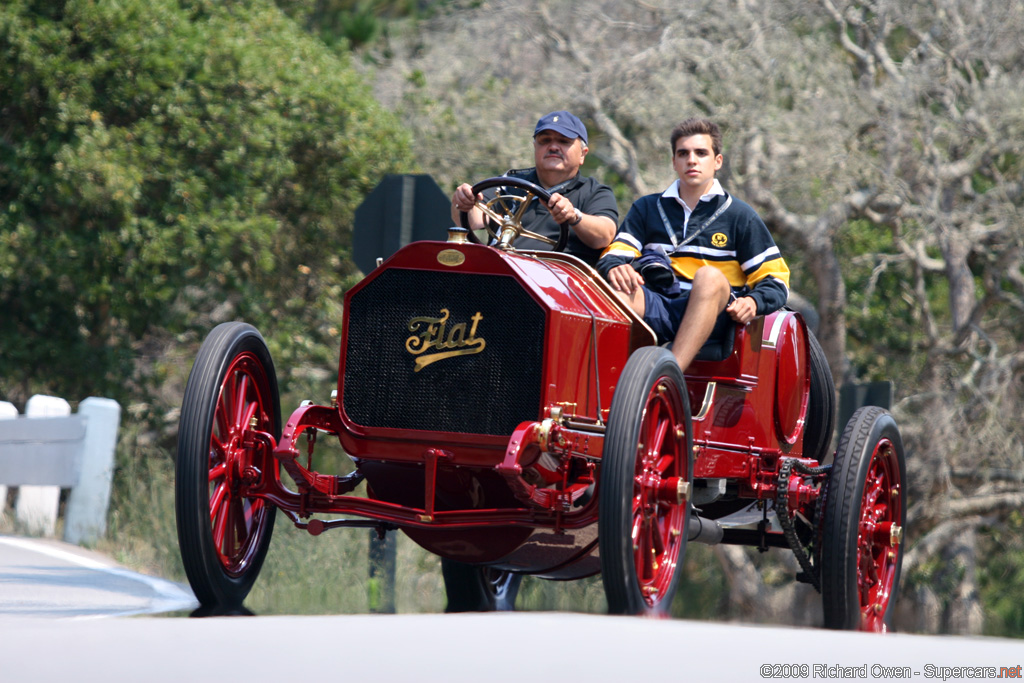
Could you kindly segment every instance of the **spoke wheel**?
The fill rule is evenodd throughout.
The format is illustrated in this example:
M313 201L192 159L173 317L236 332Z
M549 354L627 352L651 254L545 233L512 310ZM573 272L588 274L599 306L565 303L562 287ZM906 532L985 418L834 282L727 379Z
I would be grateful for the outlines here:
M180 421L175 484L176 517L180 549L188 581L202 605L230 606L242 604L262 566L271 538L276 509L259 498L245 496L245 489L258 470L266 470L269 464L254 459L254 449L244 447L243 434L252 425L279 438L281 421L278 389L273 364L262 336L250 325L236 322L221 324L211 332L201 348L186 385Z
M825 626L829 628L881 632L890 629L901 569L906 509L903 483L906 478L903 444L897 427L891 416L881 408L869 407L857 410L843 432L829 479L824 509L822 540L821 574Z
M690 410L684 377L671 353L659 347L642 347L631 356L622 373L611 406L599 480L599 540L603 582L611 614L662 614L668 611L678 585L679 571L685 555L689 509L689 493L692 476L692 438Z
M488 567L478 566L442 558L441 563L447 598L446 612L453 613L458 612L513 611L523 575Z

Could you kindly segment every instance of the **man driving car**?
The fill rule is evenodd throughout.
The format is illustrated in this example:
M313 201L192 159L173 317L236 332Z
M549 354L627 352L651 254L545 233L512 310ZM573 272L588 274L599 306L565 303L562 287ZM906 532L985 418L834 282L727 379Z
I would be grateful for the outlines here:
M549 191L552 196L545 206L538 199L528 207L522 218L523 229L557 240L561 223L568 223L570 232L566 250L593 266L614 237L618 220L617 204L612 189L592 178L581 175L580 170L589 151L587 129L580 119L567 111L562 110L549 113L538 120L533 137L535 167L510 170L503 175L529 181ZM482 193L474 197L470 184L460 184L453 194L451 214L455 224L460 224L460 212L467 212L472 230L484 229L484 214L474 203L485 199ZM529 238L518 241L516 246L523 249L550 250L552 246Z

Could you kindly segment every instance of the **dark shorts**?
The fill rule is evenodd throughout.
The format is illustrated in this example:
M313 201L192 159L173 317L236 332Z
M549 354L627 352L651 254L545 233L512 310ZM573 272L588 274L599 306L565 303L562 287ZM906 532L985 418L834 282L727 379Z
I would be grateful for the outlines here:
M657 335L659 345L673 341L686 311L689 295L687 291L673 297L667 296L653 291L641 285L644 294L645 304L645 312L644 319ZM723 311L718 317L709 340L720 340L726 336L733 321L729 315Z

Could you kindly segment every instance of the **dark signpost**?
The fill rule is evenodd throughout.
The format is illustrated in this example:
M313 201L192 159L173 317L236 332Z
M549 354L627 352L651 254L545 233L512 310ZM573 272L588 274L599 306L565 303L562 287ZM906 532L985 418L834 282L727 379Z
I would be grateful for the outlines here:
M377 258L386 258L410 242L424 240L446 240L447 228L451 226L450 198L442 192L430 175L387 175L356 210L353 239L353 260L365 275L375 268Z

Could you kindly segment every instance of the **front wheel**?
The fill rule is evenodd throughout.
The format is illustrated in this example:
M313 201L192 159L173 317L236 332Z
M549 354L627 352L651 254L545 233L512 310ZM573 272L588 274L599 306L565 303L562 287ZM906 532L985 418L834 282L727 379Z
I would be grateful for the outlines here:
M513 611L523 575L482 566L478 566L442 558L441 563L447 598L446 613L465 612Z
M622 373L611 404L599 478L599 541L602 575L610 614L662 614L667 612L676 591L687 540L690 485L693 470L691 414L684 376L674 356L666 349L651 346L638 349L630 357Z
M828 481L824 508L821 556L821 581L825 627L830 628L881 632L890 628L899 582L903 552L902 540L906 511L904 483L906 476L904 451L900 433L890 414L879 407L864 407L855 412L843 432Z
M262 566L271 539L276 508L260 499L244 496L245 480L265 463L254 462L252 449L244 447L243 436L247 428L267 432L279 439L281 427L279 393L273 364L264 339L252 325L231 321L217 326L203 343L187 382L181 413L176 464L175 501L178 538L185 571L195 595L202 605L239 606L248 594Z

